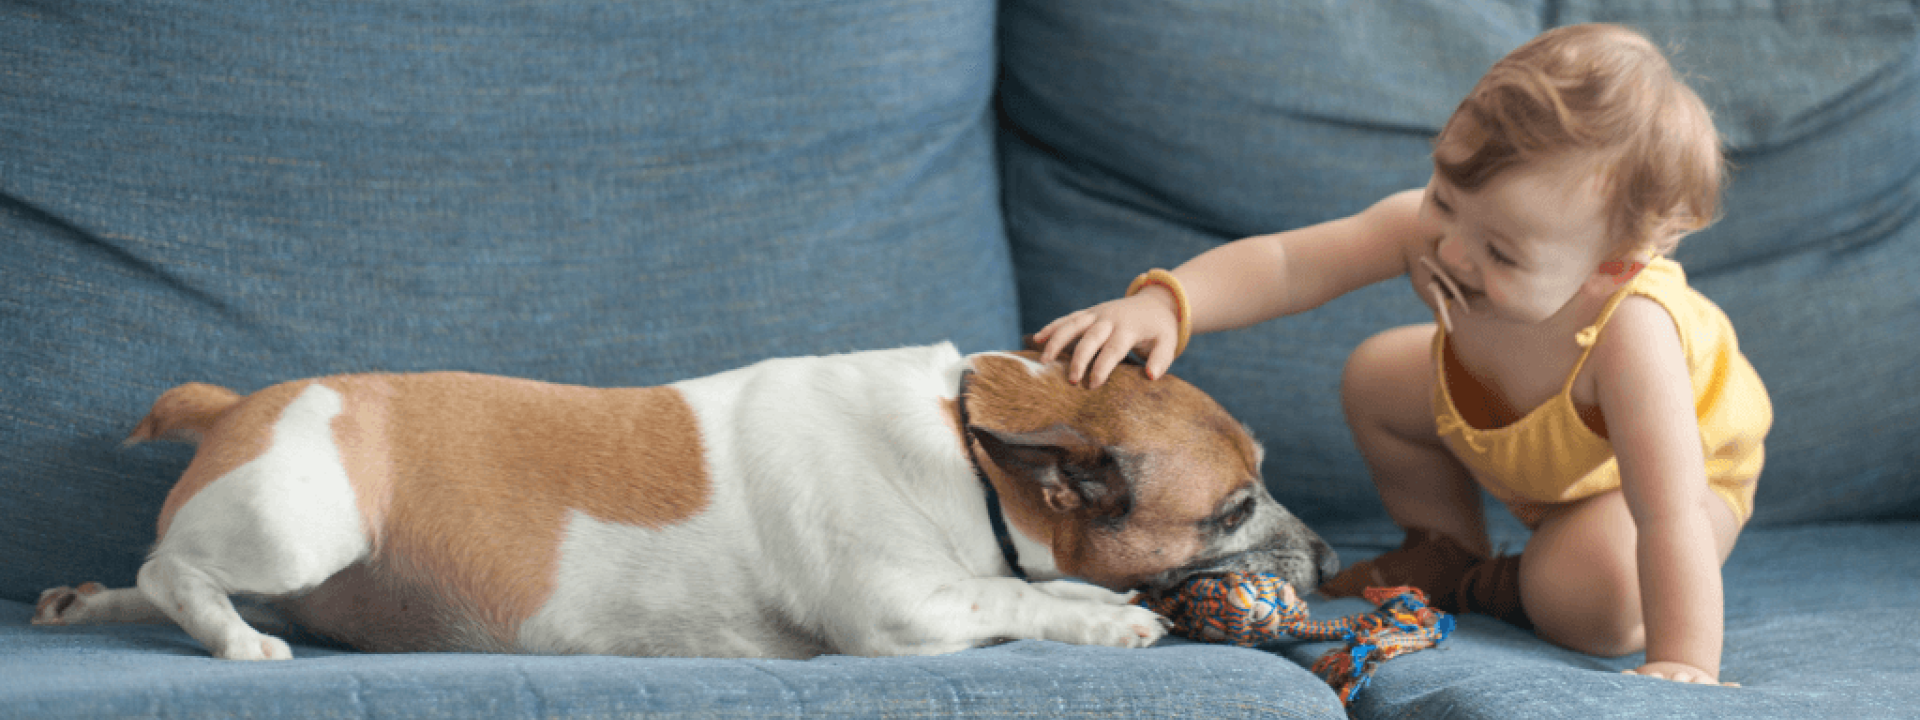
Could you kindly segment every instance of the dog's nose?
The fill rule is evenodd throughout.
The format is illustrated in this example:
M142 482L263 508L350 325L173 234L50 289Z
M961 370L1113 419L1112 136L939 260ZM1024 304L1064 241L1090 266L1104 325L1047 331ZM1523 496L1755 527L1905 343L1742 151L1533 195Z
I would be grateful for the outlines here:
M1342 568L1338 554L1324 541L1316 539L1313 543L1314 556L1319 574L1321 580L1329 579L1336 575Z

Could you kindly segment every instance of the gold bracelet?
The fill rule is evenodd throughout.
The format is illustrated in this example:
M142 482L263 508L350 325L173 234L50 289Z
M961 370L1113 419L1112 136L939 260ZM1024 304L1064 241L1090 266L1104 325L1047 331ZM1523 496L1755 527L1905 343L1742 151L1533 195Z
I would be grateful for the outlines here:
M1147 287L1157 285L1166 288L1174 298L1178 327L1178 337L1175 350L1176 358L1184 353L1191 335L1192 324L1191 317L1191 306L1183 287L1177 277L1169 271L1157 268L1142 274L1133 280L1125 295L1131 297Z

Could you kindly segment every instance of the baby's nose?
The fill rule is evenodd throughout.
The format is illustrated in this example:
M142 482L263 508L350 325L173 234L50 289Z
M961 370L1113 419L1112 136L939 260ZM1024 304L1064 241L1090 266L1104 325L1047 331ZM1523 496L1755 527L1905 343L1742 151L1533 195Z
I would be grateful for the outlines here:
M1454 281L1477 285L1477 274L1464 244L1450 237L1444 237L1436 249L1436 255L1442 268Z

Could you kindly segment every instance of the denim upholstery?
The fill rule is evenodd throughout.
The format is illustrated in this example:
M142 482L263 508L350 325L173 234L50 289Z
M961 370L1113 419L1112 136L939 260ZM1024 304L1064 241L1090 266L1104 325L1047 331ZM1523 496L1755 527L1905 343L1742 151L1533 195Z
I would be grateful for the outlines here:
M1115 295L1142 269L1172 266L1222 241L1346 215L1428 176L1427 141L1487 64L1547 26L1590 20L1628 21L1665 43L1713 109L1736 163L1723 220L1678 252L1697 286L1729 312L1777 407L1754 524L1728 564L1725 674L1741 691L1662 685L1613 673L1638 661L1574 655L1488 619L1468 616L1447 648L1389 661L1354 712L1361 717L1903 717L1920 703L1912 639L1920 634L1920 282L1920 9L1909 0L1808 3L1557 0L881 0L672 3L458 0L230 4L191 0L0 2L0 468L0 716L751 716L1340 717L1334 696L1301 668L1325 647L1292 642L1248 651L1172 641L1142 652L1023 642L932 658L761 661L357 654L297 639L292 663L224 664L173 627L26 627L39 589L87 580L131 584L165 494L191 454L185 446L116 447L159 390L196 379L248 391L288 378L343 371L461 369L599 385L649 384L710 373L759 359L953 339L965 351L1006 348L1057 315ZM1336 391L1346 353L1375 331L1430 318L1400 282L1369 288L1306 315L1197 339L1173 370L1212 392L1261 436L1274 494L1355 560L1395 544L1343 422ZM1498 541L1518 548L1525 531L1497 516ZM1341 601L1315 603L1321 615L1358 611Z
M43 628L24 625L31 607L0 601L0 696L0 717L289 717L320 716L431 718L680 716L708 718L928 716L998 718L1034 715L1050 718L1246 717L1339 717L1339 703L1320 680L1283 656L1258 650L1216 647L1174 640L1140 652L1025 641L947 656L879 659L827 656L805 661L421 654L369 655L295 643L296 661L279 666L217 661L175 626Z
M33 587L85 577L126 585L152 537L155 509L182 463L182 448L115 449L162 389L199 380L249 392L285 379L348 371L471 370L598 385L652 384L721 371L767 357L952 340L966 350L998 349L1017 341L1009 259L999 219L992 141L993 6L989 3L743 3L729 13L654 3L452 1L329 4L141 2L0 6L0 144L1 332L0 391L0 486L34 490L0 505L9 562L0 566L0 598L31 600Z

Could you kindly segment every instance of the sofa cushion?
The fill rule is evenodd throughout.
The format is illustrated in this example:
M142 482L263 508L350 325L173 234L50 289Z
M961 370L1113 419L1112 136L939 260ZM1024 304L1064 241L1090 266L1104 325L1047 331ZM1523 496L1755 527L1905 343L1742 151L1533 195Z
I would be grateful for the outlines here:
M1146 650L1124 650L1027 641L936 657L877 659L825 656L806 661L420 654L375 656L296 644L294 660L275 664L215 660L174 626L44 628L23 626L31 607L0 600L0 705L10 714L39 718L154 717L685 717L718 718L811 717L1015 717L1079 718L1212 717L1344 718L1339 702L1323 682L1286 658L1260 651L1171 641Z
M1920 516L1920 376L1912 359L1920 321L1920 134L1920 9L1897 0L1785 7L1716 3L1518 3L1489 0L1318 0L1310 2L1147 0L1077 3L1012 0L1002 8L1003 183L1026 329L1119 294L1134 275L1151 267L1172 267L1224 241L1347 216L1391 192L1424 184L1430 173L1429 139L1492 61L1552 24L1597 20L1632 23L1671 48L1674 61L1713 107L1735 165L1722 223L1685 241L1677 255L1698 288L1721 304L1739 329L1741 345L1768 387L1777 412L1755 514L1759 523ZM1380 508L1342 417L1337 390L1346 355L1362 340L1394 325L1433 321L1402 281L1356 291L1314 312L1196 340L1172 370L1218 396L1253 427L1269 448L1267 476L1279 498L1312 522L1380 515Z
M347 371L471 370L597 385L653 384L736 367L768 356L836 352L951 339L968 351L1017 344L1012 274L1000 219L993 143L994 5L990 0L675 3L406 1L232 5L198 0L0 5L0 233L0 457L0 598L29 602L41 587L90 579L129 583L152 536L158 504L187 459L186 448L116 448L160 391L184 381L208 381L248 392L284 379Z
M1915 599L1920 591L1920 521L1756 528L1745 534L1724 569L1726 603L1722 679L1741 684L1739 689L1691 686L1618 674L1645 661L1642 653L1609 660L1560 649L1514 627L1481 615L1459 616L1457 630L1441 649L1410 654L1384 663L1354 709L1357 717L1535 718L1539 717L1592 718L1694 717L1745 720L1760 718L1909 718L1920 704L1920 657L1913 652ZM1365 538L1335 529L1330 538L1346 558L1363 559L1398 545L1398 536ZM1363 600L1314 601L1315 618L1366 611ZM1272 648L1305 664L1333 645L1296 642Z

